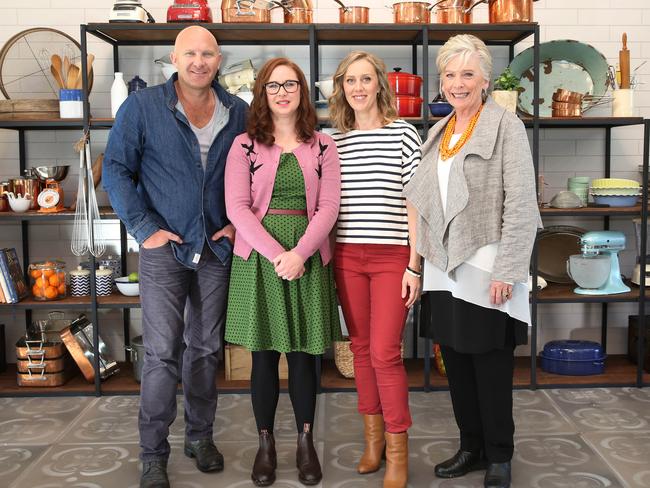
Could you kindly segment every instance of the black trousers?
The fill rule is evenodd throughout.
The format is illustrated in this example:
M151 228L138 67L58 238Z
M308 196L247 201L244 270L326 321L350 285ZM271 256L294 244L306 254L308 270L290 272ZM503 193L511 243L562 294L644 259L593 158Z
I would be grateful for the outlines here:
M278 368L280 353L276 351L252 351L251 395L252 403L258 431L266 430L273 433L274 422L280 389ZM298 432L302 432L305 423L313 426L315 413L317 388L316 365L316 356L302 352L291 352L286 354L288 366L289 393L293 408Z
M492 463L500 463L510 461L513 455L514 443L514 423L512 413L512 393L514 362L514 347L506 347L479 354L468 354L460 353L447 346L440 346L448 378L454 414L460 431L461 449L467 451L483 451L488 461Z

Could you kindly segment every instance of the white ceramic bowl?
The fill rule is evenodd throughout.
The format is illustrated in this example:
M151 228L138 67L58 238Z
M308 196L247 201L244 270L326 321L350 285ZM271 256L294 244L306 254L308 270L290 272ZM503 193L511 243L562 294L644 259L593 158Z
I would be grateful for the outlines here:
M334 83L333 79L328 79L326 80L318 80L315 84L319 89L322 94L326 99L332 96L334 88Z
M124 295L129 296L139 296L139 282L129 282L128 277L120 277L115 280L118 291Z
M12 199L8 198L9 204L12 210L17 213L22 213L26 212L29 208L32 202L30 198L16 198Z

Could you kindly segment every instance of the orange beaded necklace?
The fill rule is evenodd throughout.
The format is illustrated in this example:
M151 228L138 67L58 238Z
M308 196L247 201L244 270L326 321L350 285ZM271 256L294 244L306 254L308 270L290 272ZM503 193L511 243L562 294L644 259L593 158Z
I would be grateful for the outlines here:
M442 140L440 144L439 153L442 160L444 161L456 155L467 141L471 135L477 122L483 107L483 103L479 109L470 121L467 127L463 132L460 138L452 148L449 147L451 139L454 133L456 122L456 117L455 113L448 123L445 129Z

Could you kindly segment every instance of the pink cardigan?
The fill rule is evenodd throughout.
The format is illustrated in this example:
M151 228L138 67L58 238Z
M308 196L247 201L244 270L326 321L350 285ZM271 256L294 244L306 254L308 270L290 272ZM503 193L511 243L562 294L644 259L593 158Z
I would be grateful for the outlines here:
M270 261L286 250L266 231L261 222L268 210L282 150L278 145L266 146L254 141L245 133L236 137L228 154L225 172L225 196L227 216L236 228L234 254L247 260L253 248ZM328 135L315 132L313 140L302 144L292 151L298 161L303 174L306 193L307 216L309 221L306 231L293 250L306 260L318 250L323 264L327 264L332 256L328 235L336 223L339 209L341 188L339 159L335 143Z

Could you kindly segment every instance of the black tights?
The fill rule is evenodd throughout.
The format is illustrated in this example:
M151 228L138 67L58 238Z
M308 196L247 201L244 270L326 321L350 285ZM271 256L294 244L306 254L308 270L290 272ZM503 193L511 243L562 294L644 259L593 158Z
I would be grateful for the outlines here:
M280 356L280 352L269 350L252 352L251 394L253 409L257 425L258 431L266 430L273 433L274 421L279 395L279 380L278 367ZM316 356L302 352L291 352L286 354L288 365L289 392L294 412L298 433L302 432L304 424L313 425L315 412L317 381L315 368L316 362Z

